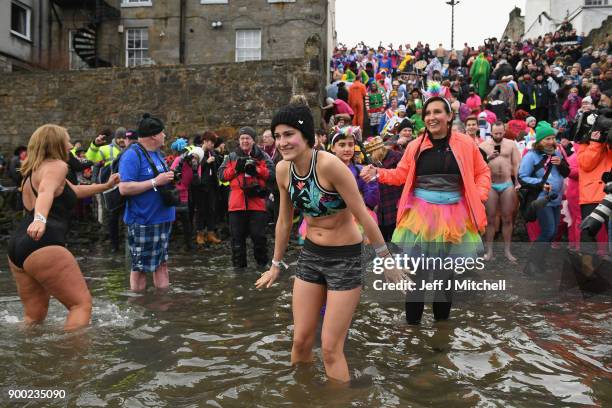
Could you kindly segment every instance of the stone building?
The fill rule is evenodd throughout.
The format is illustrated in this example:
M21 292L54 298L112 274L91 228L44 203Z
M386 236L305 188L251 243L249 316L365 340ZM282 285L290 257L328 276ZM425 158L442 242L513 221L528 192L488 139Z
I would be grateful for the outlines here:
M31 0L0 0L0 72L27 70L38 68L46 68L49 55L47 51L50 42L49 29L50 25L49 21L50 5L47 1Z
M568 20L576 30L577 35L582 36L588 36L591 31L601 26L608 16L612 15L612 0L527 0L526 2L524 23L525 27L524 38L536 38L546 33L553 32L562 24L564 19Z
M506 37L513 41L519 41L523 35L525 28L525 18L521 14L521 10L519 7L515 7L509 14L509 21L502 35L502 39Z
M14 59L16 67L27 69L75 69L117 66L131 67L141 65L209 64L258 60L278 60L302 57L305 41L313 35L318 35L321 40L324 55L331 56L336 39L335 24L335 0L44 0L0 0L0 27L11 26L11 30L0 30L0 58Z

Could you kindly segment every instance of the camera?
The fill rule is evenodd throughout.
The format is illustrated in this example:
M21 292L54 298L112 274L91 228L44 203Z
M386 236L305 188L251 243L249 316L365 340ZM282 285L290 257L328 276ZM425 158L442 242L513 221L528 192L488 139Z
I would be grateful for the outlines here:
M174 169L172 171L174 175L173 181L176 182L180 181L182 176L182 173L180 169L178 168Z
M250 158L246 160L245 165L245 172L250 173L255 172L256 166L257 164L255 160Z
M612 171L603 173L602 180L605 184L604 187L604 191L606 194L601 202L582 222L580 226L581 230L587 230L590 236L594 237L598 232L604 223L608 222L612 213Z
M587 118L587 124L591 126L591 127L588 133L590 138L591 132L599 131L601 135L597 142L603 143L607 143L609 148L612 149L612 108L603 108L594 113L590 114Z

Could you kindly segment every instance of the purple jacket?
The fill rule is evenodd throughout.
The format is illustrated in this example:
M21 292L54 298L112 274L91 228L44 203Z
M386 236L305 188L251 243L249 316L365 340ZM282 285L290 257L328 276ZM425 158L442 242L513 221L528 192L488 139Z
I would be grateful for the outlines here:
M359 190L362 196L367 207L372 210L378 205L380 200L379 191L379 187L378 182L374 181L367 183L360 178L359 175L363 166L353 164L351 163L349 167L357 182Z

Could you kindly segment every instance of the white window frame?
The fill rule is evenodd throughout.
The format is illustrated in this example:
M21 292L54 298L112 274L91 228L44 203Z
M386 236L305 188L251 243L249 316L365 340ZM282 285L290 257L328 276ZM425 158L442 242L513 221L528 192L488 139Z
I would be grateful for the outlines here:
M131 27L125 29L125 67L135 67L145 65L150 65L151 61L150 56L148 56L149 52L148 42L149 40L149 27ZM147 48L129 48L129 35L130 31L138 31L147 33ZM147 58L140 58L141 63L130 65L129 50L140 51L146 50L147 54Z
M152 0L121 0L121 7L152 7Z
M262 36L261 38L262 30L260 29L237 29L235 34L236 38L235 43L235 62L254 61L258 61L262 59L261 51L262 49ZM259 35L259 47L244 47L246 46L239 47L239 45L245 45L243 44L239 44L239 33L245 33L248 32L253 33L257 32ZM249 58L239 57L239 50L255 50L257 49L259 50L258 55L254 58Z
M69 64L69 70L79 70L88 69L89 65L76 54L73 47L73 42L74 36L78 30L68 30L68 42Z
M26 34L21 33L17 31L14 31L11 26L10 30L11 34L26 40L31 41L31 26L32 12L31 8L19 2L15 1L11 1L11 24L12 26L12 9L14 5L22 9L26 12Z
M204 4L202 5L209 4L228 4L228 0L200 0L200 4Z

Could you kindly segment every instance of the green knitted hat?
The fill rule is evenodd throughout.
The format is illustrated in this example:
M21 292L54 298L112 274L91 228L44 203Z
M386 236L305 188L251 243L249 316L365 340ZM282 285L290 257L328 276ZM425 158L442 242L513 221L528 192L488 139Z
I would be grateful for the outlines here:
M540 121L537 125L535 129L535 142L538 143L545 138L552 135L556 135L556 131L555 130L548 122L544 121Z

